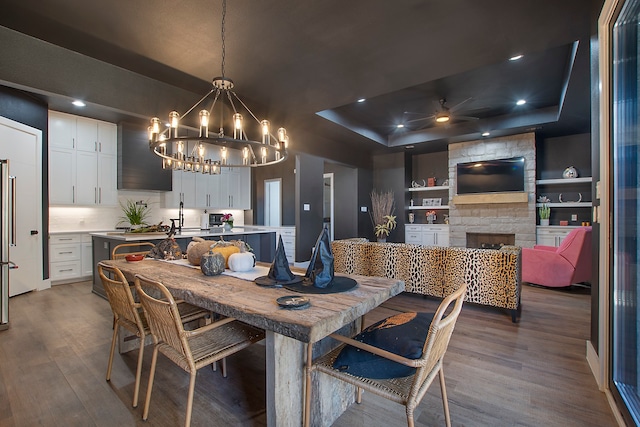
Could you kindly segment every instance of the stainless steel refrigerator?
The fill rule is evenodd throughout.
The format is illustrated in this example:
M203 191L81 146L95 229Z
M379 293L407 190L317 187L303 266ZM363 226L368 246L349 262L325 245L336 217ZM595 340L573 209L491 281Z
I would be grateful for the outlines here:
M15 177L9 176L9 161L0 159L0 208L1 212L0 223L0 265L1 269L0 280L0 331L9 328L9 274L10 270L17 267L9 258L10 254L9 250L11 246L15 246L16 228L15 213L15 200L16 194L15 189Z

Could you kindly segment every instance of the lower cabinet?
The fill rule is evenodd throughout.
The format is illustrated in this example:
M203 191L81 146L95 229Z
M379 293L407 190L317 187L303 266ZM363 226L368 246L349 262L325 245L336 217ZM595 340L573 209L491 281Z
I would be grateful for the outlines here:
M91 240L90 235L81 233L73 234L58 234L50 235L49 241L50 261L50 278L52 282L71 282L92 276L93 270Z
M557 247L561 244L564 239L571 231L578 227L570 226L536 226L536 244L540 245L549 246L553 246Z
M449 246L449 225L441 224L414 224L410 225L405 225L405 243L422 245L427 246Z

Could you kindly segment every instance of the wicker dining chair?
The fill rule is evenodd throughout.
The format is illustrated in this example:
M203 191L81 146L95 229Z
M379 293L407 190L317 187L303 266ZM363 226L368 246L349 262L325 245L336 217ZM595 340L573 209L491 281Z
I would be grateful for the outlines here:
M409 359L362 342L337 334L329 335L343 344L331 352L312 361L313 345L307 345L305 409L304 418L304 425L308 427L311 421L311 408L312 372L317 371L330 375L357 387L356 402L360 404L363 389L405 406L408 427L414 427L413 413L436 376L439 376L446 425L450 427L451 424L443 370L443 358L462 306L467 285L463 285L456 291L442 301L432 319L422 350L422 356L417 359ZM416 369L414 374L400 378L374 379L350 374L333 367L335 360L347 344L381 357Z
M147 255L152 248L155 247L155 244L148 242L137 242L133 243L126 243L120 244L114 247L111 254L111 259L115 260L124 258L128 255ZM131 252L123 251L124 248L131 248L134 247L139 249ZM149 249L142 249L147 248Z
M107 371L106 380L110 381L116 344L121 326L139 338L140 342L135 381L133 401L133 407L137 407L139 391L143 356L146 336L150 335L148 324L140 304L135 302L128 281L119 269L100 262L98 266L98 272L114 316L113 333ZM205 320L211 315L210 311L201 308L187 303L182 303L178 305L181 322L185 323L201 319Z
M190 374L190 381L187 402L185 426L190 427L196 376L199 369L212 364L233 354L264 338L264 331L238 321L233 318L225 318L192 331L185 331L179 319L179 314L174 299L166 287L161 283L136 274L135 281L135 286L148 321L154 341L154 349L143 415L142 419L147 421L158 353L159 351L181 368ZM162 296L162 300L152 297L149 293Z

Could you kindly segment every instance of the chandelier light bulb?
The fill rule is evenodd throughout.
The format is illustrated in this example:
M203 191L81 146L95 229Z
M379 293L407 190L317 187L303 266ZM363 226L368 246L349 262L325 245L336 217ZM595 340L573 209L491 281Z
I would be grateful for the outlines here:
M266 163L267 155L267 151L265 147L262 147L261 150L261 157L262 163Z
M227 149L226 147L222 147L220 151L221 155L221 163L222 165L226 165L227 163Z
M248 147L244 147L242 150L242 153L243 165L247 166L249 163L249 149Z
M178 137L178 131L180 114L175 111L173 111L169 113L169 126L170 126L173 137Z
M204 158L205 154L205 148L203 142L199 143L198 150L199 158L202 159Z
M234 129L234 139L242 139L243 127L243 118L241 113L236 113L233 115Z
M200 130L200 137L208 138L208 128L210 113L206 110L202 110L199 112Z
M268 120L262 120L260 124L262 129L262 143L265 144L269 144L270 142L270 124Z

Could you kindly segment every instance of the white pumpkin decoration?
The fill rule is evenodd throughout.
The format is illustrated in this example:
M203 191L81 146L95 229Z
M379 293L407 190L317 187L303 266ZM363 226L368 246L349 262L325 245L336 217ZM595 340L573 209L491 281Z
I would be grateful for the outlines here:
M250 252L244 252L240 253L234 253L228 256L228 267L231 271L240 272L245 272L250 270L254 268L256 263L255 255Z

